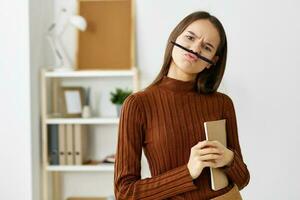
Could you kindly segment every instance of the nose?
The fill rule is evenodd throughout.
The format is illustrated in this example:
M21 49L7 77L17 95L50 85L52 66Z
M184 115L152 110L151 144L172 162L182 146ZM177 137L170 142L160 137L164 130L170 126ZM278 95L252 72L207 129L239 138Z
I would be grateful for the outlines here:
M200 54L201 54L201 49L203 40L202 42L202 40L198 42L194 42L194 44L192 46L191 50L192 50L197 53Z

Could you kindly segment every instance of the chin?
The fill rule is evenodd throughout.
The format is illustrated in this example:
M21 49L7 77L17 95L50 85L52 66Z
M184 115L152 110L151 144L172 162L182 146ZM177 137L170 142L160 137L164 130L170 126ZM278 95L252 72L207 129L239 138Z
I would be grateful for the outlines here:
M200 70L190 63L188 62L189 63L185 62L183 62L175 65L182 71L188 74L193 74L198 73L204 69L200 69Z

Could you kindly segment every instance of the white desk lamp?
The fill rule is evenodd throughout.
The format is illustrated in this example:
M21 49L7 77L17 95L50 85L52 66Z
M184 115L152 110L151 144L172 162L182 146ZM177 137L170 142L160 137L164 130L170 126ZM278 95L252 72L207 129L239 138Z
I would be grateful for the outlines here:
M52 23L48 29L48 31L47 38L54 53L60 61L60 65L53 70L57 71L70 71L74 70L73 66L74 66L71 60L62 44L61 39L62 36L67 28L70 24L74 26L77 29L81 31L85 31L87 27L87 23L85 19L81 16L77 15L73 15L69 17L68 18L62 29L62 31L58 34L52 33L56 27L56 23ZM67 10L63 9L62 11L64 12Z

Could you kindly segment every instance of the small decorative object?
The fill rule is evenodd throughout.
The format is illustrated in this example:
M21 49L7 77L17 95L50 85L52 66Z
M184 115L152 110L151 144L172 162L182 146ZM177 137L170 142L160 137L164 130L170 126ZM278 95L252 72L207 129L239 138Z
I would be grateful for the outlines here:
M77 15L72 15L67 17L67 21L63 24L62 30L58 31L54 30L56 29L58 24L59 24L60 19L59 17L58 23L55 22L50 25L47 31L47 33L46 38L47 38L52 50L57 58L60 62L59 66L58 66L53 70L57 71L71 71L75 69L73 67L74 63L72 63L71 59L62 43L62 39L61 39L64 33L69 25L72 25L77 29L81 31L85 31L87 27L87 23L85 19L81 16ZM68 11L64 8L60 10L62 13L66 13Z
M91 117L91 111L90 106L86 105L83 106L82 116L83 118L87 118Z
M91 117L91 113L90 102L90 87L88 87L86 91L85 99L83 108L82 115L83 118L87 118Z
M82 87L62 87L64 102L63 100L64 107L63 116L66 117L81 117L83 108L83 104L84 90Z
M120 115L121 107L125 99L131 94L132 94L132 90L128 90L128 88L125 89L127 90L124 90L120 88L116 88L115 92L110 92L111 96L111 98L110 99L113 104L116 104L117 112L117 116L119 117Z
M109 154L111 155L107 155L102 161L102 163L115 163L115 154Z

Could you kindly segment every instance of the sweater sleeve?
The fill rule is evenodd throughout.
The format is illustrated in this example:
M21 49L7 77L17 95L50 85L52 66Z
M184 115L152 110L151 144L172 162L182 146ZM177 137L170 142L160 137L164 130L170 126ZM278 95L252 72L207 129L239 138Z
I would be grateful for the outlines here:
M197 189L197 186L195 185L186 165L183 165L165 172L159 175L149 178L141 179L141 160L142 148L144 140L145 121L146 121L144 110L142 104L139 100L139 96L132 94L125 99L121 111L118 132L118 141L115 164L114 179L114 192L117 200L126 199L126 200L131 199L155 200L164 199L192 190Z
M227 140L227 148L233 151L234 155L233 160L229 166L222 167L222 168L229 178L238 186L239 190L243 189L249 183L250 179L250 174L248 170L247 165L244 163L243 158L240 147L238 135L238 131L236 115L234 106L233 102L229 96L225 95L224 104L224 118L227 119L226 126L227 131L228 135Z

